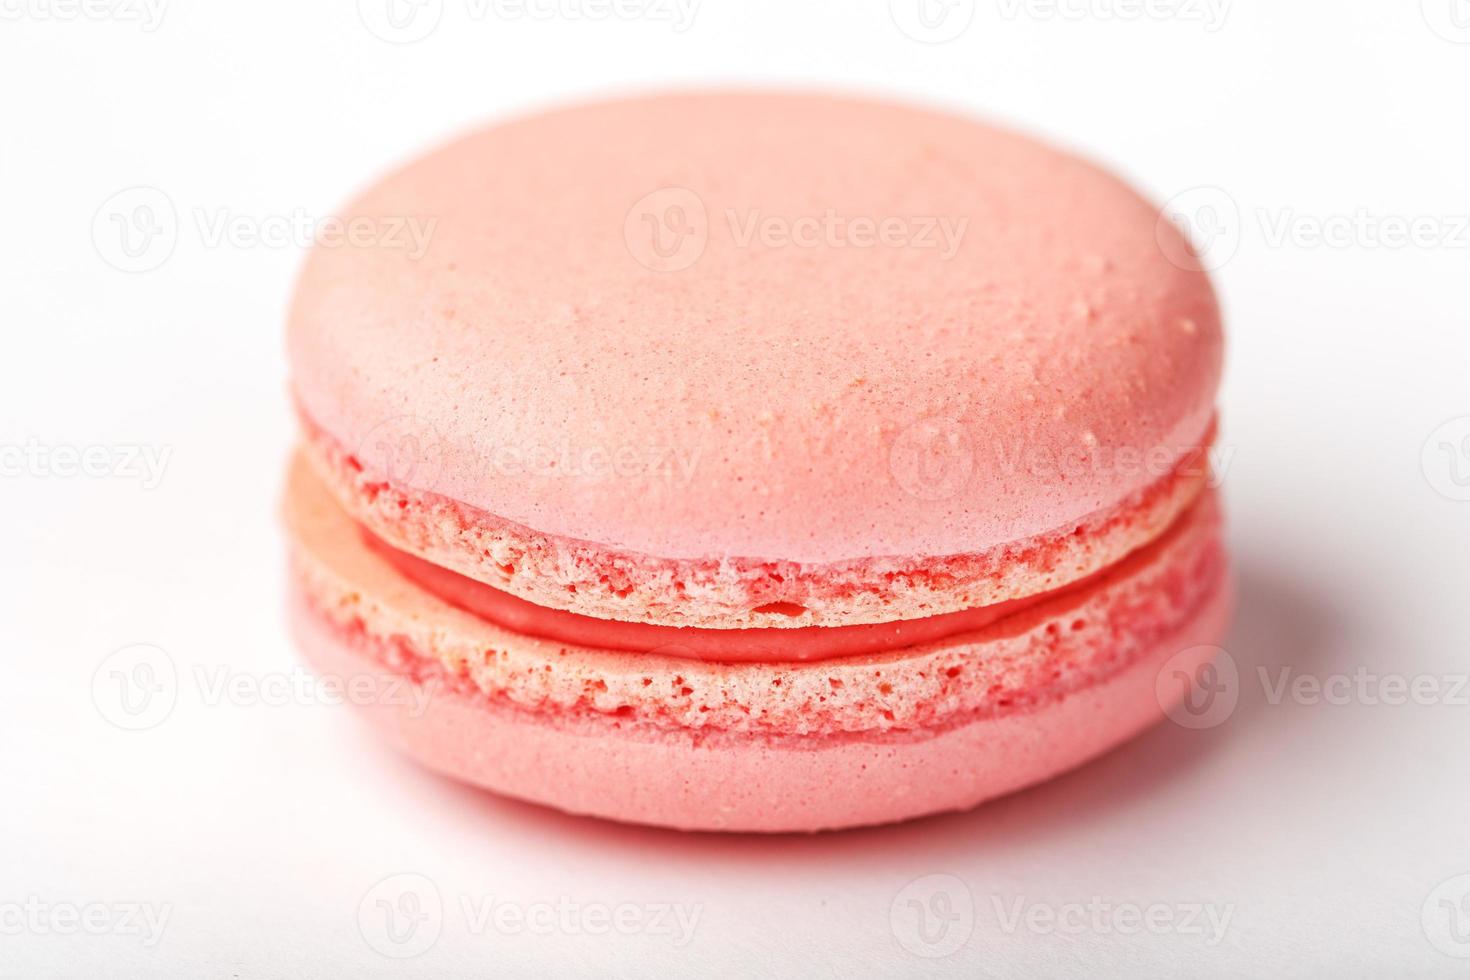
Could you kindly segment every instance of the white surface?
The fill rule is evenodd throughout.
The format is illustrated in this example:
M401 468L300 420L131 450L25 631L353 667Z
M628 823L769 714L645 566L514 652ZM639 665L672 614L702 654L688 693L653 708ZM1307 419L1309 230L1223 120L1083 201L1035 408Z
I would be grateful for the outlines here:
M886 3L705 0L687 31L656 21L474 17L484 4L445 0L439 29L415 44L388 45L363 28L353 2L170 3L153 31L119 19L63 19L65 0L0 4L0 323L0 445L147 447L172 453L156 488L130 475L66 479L28 461L2 478L5 673L0 681L0 974L7 976L505 976L531 973L1007 976L1464 975L1445 906L1470 892L1470 858L1470 694L1451 690L1467 666L1470 503L1455 501L1454 464L1470 477L1470 453L1425 444L1441 422L1470 415L1465 168L1469 157L1470 25L1464 0L1312 4L1238 0L1215 27L1182 17L1108 18L1109 4L1061 2L1083 18L1048 17L1046 4L981 3L965 33L945 45L918 44L896 28ZM282 551L273 506L290 433L279 332L299 247L211 241L219 215L256 228L293 215L322 216L375 174L471 123L586 94L695 81L795 83L910 95L1010 120L1118 166L1161 201L1202 184L1227 190L1220 282L1232 332L1223 445L1243 605L1228 647L1243 676L1239 709L1204 732L1167 725L1082 772L969 815L813 839L693 838L569 819L455 787L388 756L341 707L254 696L248 687L301 678L281 627ZM461 900L598 909L634 902L700 907L688 944L656 929L598 935L552 920L550 934L476 927ZM1088 915L1063 930L1008 924L1014 902L1052 908L1094 900L1175 909L1196 902L1231 916L1222 942L1183 931L1122 936ZM109 660L94 701L93 676L111 652L138 642L161 647L178 673L173 711L144 732L120 729ZM139 184L162 191L179 216L176 248L152 272L119 272L115 232L103 202ZM1326 679L1360 669L1441 684L1440 704L1392 706L1351 690L1345 704L1269 700L1256 668ZM413 940L430 948L410 960L384 958L376 901L418 878L373 885L396 872L427 876L444 908ZM56 918L95 901L112 918L139 902L169 913L159 942L101 922L102 935L56 933ZM1284 215L1300 227L1363 213L1345 246L1273 237ZM1381 248L1363 227L1427 216L1437 244ZM910 898L941 914L948 894L952 930L927 947L912 927ZM211 685L233 677L247 687L220 699Z

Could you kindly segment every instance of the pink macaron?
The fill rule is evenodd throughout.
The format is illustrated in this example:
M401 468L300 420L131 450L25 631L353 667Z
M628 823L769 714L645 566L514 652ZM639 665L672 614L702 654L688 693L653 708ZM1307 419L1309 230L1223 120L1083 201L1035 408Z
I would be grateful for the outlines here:
M578 813L689 830L803 831L887 822L970 806L1076 767L1158 721L1171 706L1158 672L1206 657L1225 629L1231 598L1219 509L1203 462L1212 437L1223 341L1215 295L1175 231L1136 193L1097 167L1020 136L951 115L853 99L765 93L647 97L556 111L477 132L412 163L367 191L342 215L347 234L312 249L290 314L288 349L303 438L286 484L295 631L306 658L323 673L364 682L366 713L393 744L431 768L499 792Z

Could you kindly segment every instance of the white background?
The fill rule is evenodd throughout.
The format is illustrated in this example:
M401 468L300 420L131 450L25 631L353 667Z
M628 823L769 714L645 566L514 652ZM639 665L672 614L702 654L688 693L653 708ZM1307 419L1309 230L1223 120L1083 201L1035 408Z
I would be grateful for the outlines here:
M1469 664L1470 480L1470 182L1470 5L1463 0L1151 2L1142 18L1104 0L957 2L944 44L919 43L899 29L886 1L704 0L682 26L646 2L647 17L517 16L518 7L443 0L436 29L415 43L391 44L368 31L353 0L168 3L154 22L140 3L105 0L78 17L68 0L0 0L0 415L4 664L0 696L0 976L774 975L1449 976L1470 972L1469 880L1470 864L1470 695L1454 688ZM300 246L212 235L224 218L246 234L297 217L320 219L383 170L468 126L565 100L654 87L716 82L809 85L906 97L975 111L1074 147L1122 171L1160 202L1202 185L1177 207L1211 238L1231 334L1222 444L1243 605L1226 645L1241 673L1239 707L1221 726L1197 732L1168 724L1080 772L969 814L816 839L682 836L565 817L458 787L401 762L367 738L345 707L252 688L303 679L282 632L283 548L274 506L291 438L280 329ZM110 671L137 665L108 654L140 642L161 683L146 730L128 731ZM108 476L64 476L67 447L168 452L160 482L115 465ZM648 916L629 934L593 934L598 909L670 905L700 917L686 945ZM1184 917L1196 903L1230 919L1222 940L1181 928L1126 934L1125 902ZM374 902L410 888L427 903L414 944L393 947ZM177 234L128 273L114 217L150 217ZM1364 672L1344 698L1271 697L1258 671L1324 680ZM467 917L490 900L535 917L544 902L565 910L520 931ZM1388 704L1396 675L1438 688L1426 704ZM169 916L157 942L129 927L130 902ZM1421 241L1393 248L1382 236L1419 218ZM86 911L100 936L67 918Z

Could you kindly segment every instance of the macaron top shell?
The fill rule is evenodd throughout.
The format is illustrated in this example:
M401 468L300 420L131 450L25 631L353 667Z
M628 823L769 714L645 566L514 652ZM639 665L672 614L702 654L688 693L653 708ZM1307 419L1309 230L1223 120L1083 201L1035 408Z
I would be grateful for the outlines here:
M370 470L547 534L674 560L739 556L819 563L892 555L919 556L983 552L1078 521L1155 481L1207 437L1222 360L1218 309L1207 277L1187 265L1188 248L1154 208L1106 172L1031 140L957 117L898 106L814 95L704 94L637 99L564 110L492 128L456 142L384 179L343 212L344 238L316 246L301 277L287 338L300 411Z

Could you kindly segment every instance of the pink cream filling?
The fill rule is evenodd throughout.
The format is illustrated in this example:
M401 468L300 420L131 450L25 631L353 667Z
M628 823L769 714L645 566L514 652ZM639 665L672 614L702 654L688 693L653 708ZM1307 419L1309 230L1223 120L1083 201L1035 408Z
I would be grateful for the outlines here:
M716 662L804 662L883 653L977 631L1027 608L1084 589L1108 572L1109 568L1057 589L988 606L911 620L833 627L722 629L672 626L600 619L536 604L394 548L363 527L359 528L368 545L406 578L442 600L512 632L588 648L663 655Z

